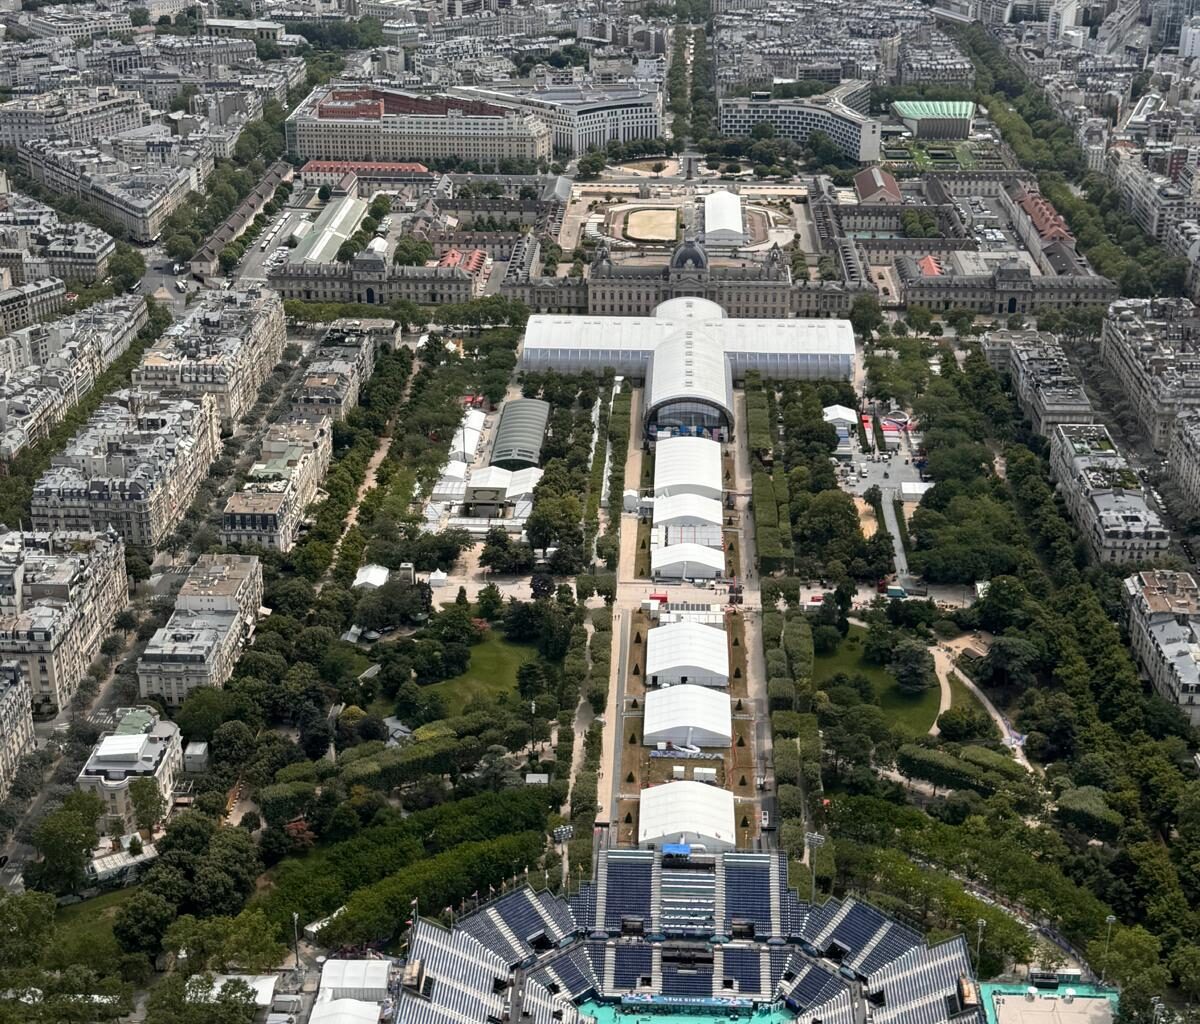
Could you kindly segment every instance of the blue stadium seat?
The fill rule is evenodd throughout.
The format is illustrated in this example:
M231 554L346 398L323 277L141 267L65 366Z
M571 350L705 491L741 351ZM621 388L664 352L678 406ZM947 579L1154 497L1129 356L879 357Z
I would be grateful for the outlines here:
M751 854L728 854L724 857L726 933L734 922L744 922L753 923L757 938L772 935L770 869L767 856Z
M761 954L758 947L741 947L726 945L722 949L724 976L736 980L738 992L749 993L758 993L761 989Z
M652 950L649 945L638 943L618 943L610 951L614 958L613 978L615 987L619 990L628 990L637 987L641 978L652 974Z
M713 993L712 981L713 977L711 965L699 965L694 968L681 968L673 964L664 964L662 968L662 995L667 996L712 997Z
M610 851L607 860L607 875L605 917L603 927L611 933L619 932L624 918L639 918L648 926L651 919L651 900L653 857L644 855L635 857L624 855L626 851ZM628 851L631 855L643 851Z

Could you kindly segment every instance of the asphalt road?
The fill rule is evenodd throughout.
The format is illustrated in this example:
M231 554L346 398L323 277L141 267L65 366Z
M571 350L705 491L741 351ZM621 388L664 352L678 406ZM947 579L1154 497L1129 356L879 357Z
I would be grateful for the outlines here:
M854 471L852 479L842 479L841 486L854 495L862 495L872 486L878 485L882 494L885 523L893 539L897 575L903 580L908 576L907 560L900 537L892 503L900 494L901 483L921 481L920 472L912 463L912 450L906 434L902 434L902 442L899 450L885 455L882 461L870 461L870 456L860 452L856 435L851 435L855 453L852 463ZM865 468L865 480L860 476Z

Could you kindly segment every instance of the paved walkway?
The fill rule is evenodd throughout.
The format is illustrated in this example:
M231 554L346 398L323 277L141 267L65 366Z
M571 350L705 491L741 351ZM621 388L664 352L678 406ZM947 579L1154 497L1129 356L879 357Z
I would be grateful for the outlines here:
M1019 735L1009 722L977 684L950 662L949 672L973 694L999 729L1003 742L1013 753L1016 760L1031 774L1040 774L1038 770L1028 759L1019 740ZM981 633L979 637L961 637L945 642L942 646L955 656L965 649L971 648L986 653L991 641L991 634Z
M952 656L940 645L931 649L934 661L935 671L940 686L940 696L938 712L938 718L944 712L950 709L953 696L949 678L950 673L953 669ZM940 729L936 717L934 722L928 730L929 734L935 736L940 735Z
M902 580L909 577L909 572L907 560L895 511L894 500L898 495L894 488L882 489L882 505L884 521L892 539L894 550L895 571L898 578Z

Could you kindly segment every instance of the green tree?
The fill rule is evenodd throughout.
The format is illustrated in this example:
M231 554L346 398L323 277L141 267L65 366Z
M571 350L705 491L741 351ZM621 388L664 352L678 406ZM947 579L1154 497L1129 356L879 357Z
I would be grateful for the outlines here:
M176 262L189 260L195 252L196 244L193 238L186 234L178 233L169 237L164 246L166 254Z
M868 337L881 324L883 319L880 304L875 294L863 294L854 299L849 319L856 333L863 337Z
M55 901L52 895L32 891L16 894L5 891L0 894L0 971L29 965L40 956L42 951L53 947L56 938Z
M165 813L166 805L159 784L154 778L143 777L132 780L129 786L129 796L133 809L135 825L143 832L149 835Z
M120 636L116 634L110 634L101 642L100 653L105 659L110 662L124 649L124 639Z
M224 722L213 733L211 744L211 756L217 766L234 770L241 770L255 753L255 734L245 722L238 720Z
M409 236L404 236L397 240L392 259L393 264L401 266L422 266L427 262L433 259L434 254L432 245L427 241Z
M270 922L262 910L244 910L235 917L198 918L191 915L184 915L175 920L167 930L162 944L164 949L178 956L182 953L181 969L188 974L210 971L222 972L235 970L252 973L268 972L277 967L287 954L286 948L279 940L278 928Z
M483 618L493 622L503 614L504 601L503 596L496 584L489 581L479 592L477 596L477 607L479 615Z
M318 198L322 203L326 203L332 198L332 188L327 183L318 189Z
M228 691L211 687L202 687L192 690L174 717L186 741L210 741L219 726L234 715L233 703Z
M61 894L71 892L82 886L85 880L85 869L89 855L97 840L97 825L103 810L103 802L94 794L77 791L70 794L59 809L47 815L34 830L33 845L40 859L26 866L26 883L37 889Z
M175 972L155 987L148 1001L146 1011L146 1024L252 1024L256 1014L255 992L241 979L233 979L225 982L219 990L214 990L213 977L209 974L186 975Z
M115 288L120 291L127 292L143 277L146 271L144 257L125 242L117 242L108 264L108 272Z
M112 928L113 934L122 950L128 953L138 953L153 957L159 951L163 937L175 916L175 908L162 896L145 888L141 888L121 906L113 920Z
M1163 992L1169 980L1167 969L1160 962L1161 942L1141 924L1133 927L1118 926L1113 932L1105 952L1105 938L1101 935L1088 946L1088 962L1095 968L1103 970L1109 980L1123 986L1139 980L1145 982L1151 992Z
M888 669L895 678L899 689L906 694L917 694L937 683L933 658L926 646L918 641L906 638L902 638L895 643L888 664Z

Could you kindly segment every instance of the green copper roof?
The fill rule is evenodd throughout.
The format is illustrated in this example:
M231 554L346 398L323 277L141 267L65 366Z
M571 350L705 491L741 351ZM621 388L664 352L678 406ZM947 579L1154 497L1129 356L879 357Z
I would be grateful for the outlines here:
M892 106L898 117L911 119L944 118L964 119L974 117L975 103L968 101L942 101L917 100L913 101L895 101Z

